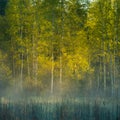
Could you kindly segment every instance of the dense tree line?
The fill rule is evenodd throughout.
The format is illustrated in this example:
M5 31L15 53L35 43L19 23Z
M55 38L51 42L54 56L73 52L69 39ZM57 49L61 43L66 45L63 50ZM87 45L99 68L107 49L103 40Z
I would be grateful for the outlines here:
M15 86L20 89L29 92L39 94L46 93L75 93L78 95L97 95L101 95L118 96L120 87L119 84L120 74L119 76L120 68L120 35L119 31L120 27L120 4L119 0L96 0L91 2L88 0L20 0L8 0L6 7L0 9L1 16L0 17L0 66L1 64L0 73L0 85L10 87ZM0 2L0 3L0 5L4 4L4 0Z

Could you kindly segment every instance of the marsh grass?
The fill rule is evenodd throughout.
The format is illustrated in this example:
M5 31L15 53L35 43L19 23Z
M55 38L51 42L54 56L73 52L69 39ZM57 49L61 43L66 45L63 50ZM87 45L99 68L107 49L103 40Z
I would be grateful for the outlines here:
M32 98L22 99L15 101L16 100L2 98L0 104L0 120L120 120L120 106L119 101L113 100L113 99L87 98L72 98L66 97L62 98L52 97L46 98L34 97Z

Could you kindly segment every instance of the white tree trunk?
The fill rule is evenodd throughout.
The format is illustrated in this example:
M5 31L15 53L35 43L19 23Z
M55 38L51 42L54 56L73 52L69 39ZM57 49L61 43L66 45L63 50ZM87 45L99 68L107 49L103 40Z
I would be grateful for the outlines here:
M53 94L54 88L54 59L53 50L52 52L52 60L51 73L51 94Z

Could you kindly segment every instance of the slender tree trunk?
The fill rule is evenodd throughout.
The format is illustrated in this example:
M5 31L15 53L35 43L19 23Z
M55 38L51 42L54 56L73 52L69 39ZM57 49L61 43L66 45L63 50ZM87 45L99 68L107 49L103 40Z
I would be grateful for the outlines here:
M118 96L119 90L118 92L119 88L119 78L118 80L119 72L119 37L120 39L119 34L119 32L120 28L119 30L120 21L119 23L120 19L120 12L119 14L120 6L120 1L117 0L117 9L116 13L117 11L116 16L116 96L118 101Z
M101 43L101 49L103 50L102 54L103 52L103 84L104 94L106 90L106 61L105 48L105 37L106 29L106 25L104 17L104 13L103 15L104 11L104 8L103 10L102 6L104 3L104 1L102 1L102 4L100 6L101 15L102 19L101 17L102 29L102 33L101 38L102 36Z
M22 49L20 57L21 61L20 76L20 80L21 78L20 83L21 91L23 88L23 52L24 52L22 47L21 51ZM21 40L23 43L22 39L23 41L23 32L22 34L23 30L22 26L21 25L21 29L20 33L21 31L20 35L21 34L20 38L21 36Z
M60 64L60 76L59 80L60 84L60 93L62 89L62 74L63 70L62 66L63 68L62 63L62 53L61 52L63 51L60 50L60 62L59 60ZM61 47L59 48L61 49Z
M15 68L15 63L14 54L13 49L14 51L14 45L12 40L11 38L11 42L12 54L12 74L14 81L15 79L15 73L16 75Z
M29 52L27 48L27 70L28 78L30 78L30 72L29 59Z
M34 35L32 35L32 60L33 58L32 63L32 68L33 66L32 71L32 78L35 79L35 44Z
M54 59L55 55L54 57L54 41L55 37L54 39L54 34L55 30L54 32L55 27L54 29L55 25L55 19L54 6L52 6L52 30L53 34L51 42L51 47L52 45L51 50L52 50L51 55L52 59L51 64L51 94L55 93L54 92L54 61L55 63Z
M62 56L60 52L60 90L62 86L62 70L63 72L62 67Z
M63 72L62 59L62 44L64 37L64 12L63 14L64 10L64 1L62 0L61 3L61 34L60 47L60 92L62 88L62 76Z
M106 55L104 55L103 62L103 66L104 78L104 91L106 91ZM104 49L105 49L105 42L104 44ZM105 51L105 50L104 50L104 51Z
M38 57L37 59L38 54L36 50L35 53L35 76L36 86L37 84L38 80L37 82L38 78ZM37 43L35 44L35 48L38 48ZM37 41L37 36L36 38L36 43Z
M53 94L54 88L54 55L52 50L52 60L51 73L51 94Z
M15 81L15 75L16 77L15 73L16 75L15 68L15 63L14 56L12 56L12 67L13 77Z
M38 69L38 61L36 57L35 66L35 81L37 82Z
M118 97L118 86L119 82L117 81L119 81L117 77L119 73L119 71L117 70L119 70L118 66L119 66L118 54L119 54L118 50L119 44L119 28L120 14L119 12L120 8L120 1L119 0L115 0L115 9L114 7L115 11L114 9L115 13L114 11L115 15L114 19L115 17L114 24L114 29L115 33L114 42L114 85L115 89L114 87L115 91L116 97Z
M101 57L99 55L99 68L98 73L97 84L97 88L99 92L100 86L101 74Z
M112 65L113 67L112 60L112 56L110 52L110 74L111 86L111 93L113 97L114 91L114 84L113 73L113 69Z
M21 91L23 87L23 53L21 53Z

